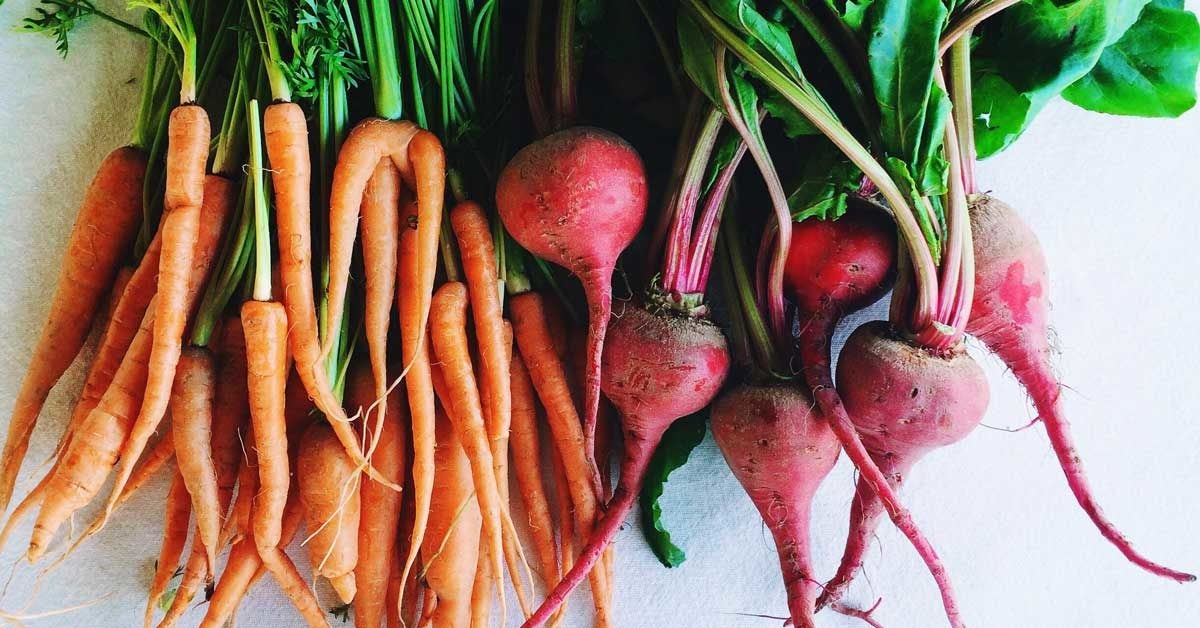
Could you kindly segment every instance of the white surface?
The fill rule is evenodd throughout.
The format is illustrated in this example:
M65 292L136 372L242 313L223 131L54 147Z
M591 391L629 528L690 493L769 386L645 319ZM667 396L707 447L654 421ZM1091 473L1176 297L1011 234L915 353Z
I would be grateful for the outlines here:
M1180 568L1200 569L1198 471L1200 388L1197 383L1200 206L1200 113L1173 122L1098 117L1057 102L1012 151L980 168L980 182L1020 209L1040 235L1052 267L1054 312L1063 380L1072 388L1066 399L1093 482L1108 513L1148 555ZM1016 434L981 428L960 446L931 455L909 482L904 498L949 565L969 625L980 627L1186 628L1200 622L1200 585L1183 586L1151 577L1130 565L1097 534L1073 501L1040 428ZM0 15L0 216L0 362L10 367L0 382L0 415L6 417L33 347L69 228L86 184L105 152L127 141L136 103L142 60L137 44L96 22L81 30L65 62L43 38L10 32L32 2L8 0ZM709 439L668 487L668 522L690 559L676 571L660 568L632 525L619 537L617 571L618 625L639 628L768 628L781 622L738 614L783 615L785 607L771 540ZM108 529L49 577L28 612L34 613L108 596L85 611L35 622L45 626L128 626L137 624L159 539L164 485L160 482L134 500ZM866 606L884 596L877 618L889 628L926 628L946 625L934 587L904 539L885 526L848 601ZM853 477L844 458L818 495L813 527L818 573L831 574L840 555ZM984 423L994 426L1022 426L1032 415L1024 397L996 360L979 354L993 383L993 402ZM42 461L54 443L81 383L77 365L50 398L27 460ZM238 614L241 627L300 625L273 583L263 582ZM0 609L13 614L27 601L36 573L21 562ZM16 561L28 524L0 557L0 579ZM824 614L817 621L823 628L862 626L856 621ZM17 493L31 489L33 469L27 463ZM185 625L194 625L202 613L192 610Z

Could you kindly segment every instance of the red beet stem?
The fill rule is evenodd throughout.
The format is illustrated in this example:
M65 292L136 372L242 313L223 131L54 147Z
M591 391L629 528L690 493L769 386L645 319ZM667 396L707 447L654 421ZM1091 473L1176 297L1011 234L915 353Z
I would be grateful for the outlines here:
M522 628L538 628L544 626L573 590L577 588L588 575L605 550L615 537L638 498L649 462L662 437L662 433L636 435L626 431L625 436L625 454L622 462L619 481L607 510L597 523L585 547L578 557L572 569L564 576L530 617L522 624Z

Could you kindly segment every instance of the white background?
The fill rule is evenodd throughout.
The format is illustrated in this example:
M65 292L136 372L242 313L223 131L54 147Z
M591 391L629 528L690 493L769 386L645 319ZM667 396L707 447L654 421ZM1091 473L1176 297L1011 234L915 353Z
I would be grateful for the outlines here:
M1200 570L1199 500L1200 395L1197 336L1200 306L1200 113L1172 121L1098 117L1061 102L1051 105L1013 149L980 167L980 183L1020 209L1039 234L1051 264L1053 315L1068 410L1099 497L1110 515L1147 555L1184 569ZM948 564L969 624L978 627L1182 628L1200 625L1200 588L1155 579L1130 565L1098 535L1076 505L1040 428L1017 433L981 428L959 446L930 455L908 482L905 500ZM0 362L9 368L0 381L0 416L7 416L42 322L62 251L84 188L105 152L129 140L143 60L139 44L96 21L79 31L68 60L60 59L49 40L11 31L33 1L9 0L0 10L0 310ZM617 605L620 626L670 628L768 628L782 622L744 615L784 615L785 605L770 537L709 439L668 487L667 520L690 559L673 572L659 566L631 525L618 538ZM40 620L36 625L130 626L138 622L161 533L162 481L135 499L108 529L47 579L29 614L106 596L102 602L71 615ZM946 625L934 587L904 539L885 526L871 550L866 572L848 600L864 606L883 596L877 618L889 628L926 628ZM854 476L844 458L817 495L813 528L817 572L830 575L840 555ZM1022 426L1033 416L1024 396L996 360L975 351L988 370L994 397L984 423L990 426ZM77 364L50 398L27 460L42 461L53 446L81 383L82 370ZM238 617L241 626L299 625L274 583L263 580ZM0 609L14 614L28 599L36 572L21 562ZM0 579L18 560L27 525L0 557ZM823 627L863 625L854 620L824 614L817 622ZM29 464L18 485L19 496L33 486ZM186 623L196 624L202 611L191 611Z

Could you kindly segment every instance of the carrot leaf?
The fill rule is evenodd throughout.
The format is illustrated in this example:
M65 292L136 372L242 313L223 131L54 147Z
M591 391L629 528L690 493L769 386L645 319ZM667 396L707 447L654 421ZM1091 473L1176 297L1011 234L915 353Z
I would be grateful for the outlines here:
M145 37L149 36L147 32L135 25L112 15L98 8L89 0L41 0L41 5L34 8L34 16L23 18L21 28L26 31L46 34L55 38L56 48L64 58L70 51L69 35L78 26L93 16L118 26L129 32Z

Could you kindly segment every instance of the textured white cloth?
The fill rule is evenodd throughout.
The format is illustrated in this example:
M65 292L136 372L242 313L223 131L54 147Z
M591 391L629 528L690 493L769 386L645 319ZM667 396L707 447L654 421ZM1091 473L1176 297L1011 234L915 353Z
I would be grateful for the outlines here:
M1196 246L1200 242L1199 179L1200 113L1173 122L1098 116L1055 102L1014 149L980 167L980 183L1022 211L1041 237L1052 268L1053 320L1062 354L1058 361L1082 454L1106 511L1148 556L1185 569L1200 570L1198 471L1200 387L1196 385L1200 291ZM1183 586L1148 576L1128 563L1098 535L1073 500L1040 428L1014 433L982 427L959 446L929 455L905 487L905 500L946 561L969 625L990 628L1184 628L1200 621L1200 585ZM140 43L96 21L73 35L72 55L63 61L42 37L12 32L34 1L9 0L0 11L0 237L0 362L9 366L0 383L0 417L7 417L42 322L61 253L85 186L106 151L127 141L135 112L142 61ZM784 615L785 606L771 539L709 438L667 487L666 522L690 558L676 571L659 567L632 522L617 539L617 625L634 628L770 628L782 622L747 615ZM158 481L132 501L106 530L48 577L26 615L103 598L85 610L41 620L30 625L118 627L138 624L160 536L164 482ZM866 606L883 596L877 618L889 628L933 628L946 625L934 586L905 540L885 525L848 602ZM844 458L816 497L812 527L818 573L831 574L840 555L854 476ZM83 369L76 364L49 399L18 486L18 496L32 488L34 467L50 453L81 383ZM987 426L1008 427L1027 424L1033 411L998 361L976 351L994 385ZM275 584L264 580L242 607L238 625L252 627L301 625ZM38 572L21 562L0 608L20 615ZM15 563L28 536L27 522L0 557L4 573ZM584 597L574 597L571 626L589 626ZM862 626L859 621L825 614L817 619L822 628ZM203 612L192 609L184 625L194 625ZM320 589L325 605L334 604L327 588ZM293 555L308 569L302 550Z

